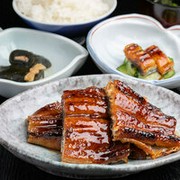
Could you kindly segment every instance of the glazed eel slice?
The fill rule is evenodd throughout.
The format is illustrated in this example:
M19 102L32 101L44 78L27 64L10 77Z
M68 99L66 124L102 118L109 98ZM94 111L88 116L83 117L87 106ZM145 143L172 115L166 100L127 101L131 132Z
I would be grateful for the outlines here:
M174 62L165 54L157 47L157 46L153 45L149 47L144 51L146 52L150 55L152 59L154 59L157 65L158 72L162 75L163 75L172 70L173 70Z
M138 45L133 43L126 45L124 49L124 52L127 60L131 62L134 66L138 68L139 72L144 76L144 75L148 75L157 70L157 66L155 60L145 51Z
M72 90L68 90L64 91L62 98L62 103L64 116L63 120L63 136L61 150L62 154L61 159L63 162L85 164L107 164L116 162L123 161L127 162L130 151L128 142L123 144L119 141L113 142L111 137L110 122L108 111L108 103L106 95L103 89L95 87L90 87L85 89Z
M27 141L30 143L38 145L49 148L55 150L60 150L61 146L62 128L62 107L60 102L53 102L55 103L48 104L45 106L41 108L27 118L27 130L28 134Z
M175 135L176 119L163 113L160 109L151 104L144 98L131 89L131 88L124 83L118 80L114 80L109 82L105 88L106 93L109 98L110 106L110 112L112 120L112 130L113 140L115 141L119 140L124 143L124 142L128 142L134 144L139 148L143 150L146 154L151 156L153 158L168 154L175 151L179 150L180 146L180 138Z

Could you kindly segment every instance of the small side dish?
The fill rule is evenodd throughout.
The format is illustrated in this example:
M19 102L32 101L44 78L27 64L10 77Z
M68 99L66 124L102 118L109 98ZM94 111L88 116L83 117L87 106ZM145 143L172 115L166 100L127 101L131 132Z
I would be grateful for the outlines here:
M93 60L97 66L103 73L114 74L118 74L129 79L136 80L140 82L144 82L150 84L161 86L172 89L173 88L178 88L180 80L180 61L178 60L180 56L180 50L179 37L178 35L180 31L176 26L166 29L156 20L154 18L140 14L130 14L126 15L119 15L104 21L93 27L88 34L86 41L88 50ZM125 46L132 43L135 43L141 46L144 49L152 45L156 45L163 53L172 58L174 62L173 69L175 70L175 74L171 78L156 80L150 80L139 78L134 77L121 72L116 69L122 64L125 57L123 50Z
M177 120L175 118L164 113L160 109L148 102L148 100L136 92L122 81L118 80L109 81L104 88L93 86L83 89L65 90L62 95L61 102L55 102L47 105L41 108L27 118L28 125L27 129L28 135L27 141L32 144L36 144L56 150L59 150L62 162L80 164L110 164L120 162L126 162L130 159L140 160L144 159L154 159L176 152L180 150L180 138L175 132Z
M45 32L24 28L7 28L9 29L2 30L0 34L0 67L6 67L3 71L12 68L15 73L15 69L13 67L18 67L18 71L21 68L22 74L18 74L18 78L14 76L13 77L14 80L9 80L9 78L12 78L12 71L8 70L8 79L0 78L0 95L8 98L33 87L48 83L52 81L71 76L73 74L79 70L85 62L87 58L88 54L87 50L82 46L76 42L68 38L52 33ZM36 63L35 70L30 68L31 64L34 60ZM24 78L28 71L30 74L26 78L29 80L24 82ZM12 58L17 56L21 58L18 61ZM36 78L40 79L38 80L31 81L31 77L33 80L34 74L36 80ZM15 51L14 53L11 53L15 50L22 50L19 52ZM35 74L38 68L39 73ZM8 60L10 57L10 63ZM20 61L24 59L24 62ZM9 65L13 66L10 68ZM9 55L12 54L12 57ZM29 62L25 62L29 60Z
M38 80L44 78L44 72L46 69L51 67L51 65L50 61L42 56L41 56L25 50L16 49L10 53L9 60L9 61L11 65L7 66L0 66L0 78L6 79L18 82L30 82Z
M174 66L174 62L172 58L168 57L165 53L160 50L158 46L153 45L149 47L144 50L138 44L132 43L127 45L126 45L124 49L125 57L123 64L118 67L117 70L129 75L135 77L148 80L154 80L167 79L172 77L175 73Z

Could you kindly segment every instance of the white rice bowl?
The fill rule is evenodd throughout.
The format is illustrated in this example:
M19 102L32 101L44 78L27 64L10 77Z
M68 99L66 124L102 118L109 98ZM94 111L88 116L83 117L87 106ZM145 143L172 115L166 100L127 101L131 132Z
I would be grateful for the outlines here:
M17 0L17 6L21 13L28 17L41 22L50 23L75 23L84 22L95 19L99 17L108 12L109 8L108 4L103 1L104 0L92 0L94 1L86 0Z
M31 27L39 30L51 32L59 34L65 36L73 38L74 37L84 36L92 27L101 21L104 20L110 16L117 6L117 0L59 0L13 0L12 5L14 10L17 14L25 23Z

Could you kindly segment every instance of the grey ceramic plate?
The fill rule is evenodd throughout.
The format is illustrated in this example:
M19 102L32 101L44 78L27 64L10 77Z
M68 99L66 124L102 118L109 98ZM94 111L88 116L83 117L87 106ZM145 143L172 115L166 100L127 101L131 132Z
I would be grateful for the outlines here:
M87 164L70 164L61 162L59 153L34 145L28 144L26 141L26 131L25 120L27 116L31 114L39 108L49 103L59 100L64 89L72 89L83 88L94 85L100 87L104 87L110 79L118 79L125 82L136 91L142 95L147 97L151 103L162 109L162 111L177 118L177 131L180 132L180 96L167 89L161 87L157 87L149 84L144 84L136 81L126 80L118 75L92 75L88 76L73 77L53 82L24 92L4 102L0 107L0 141L2 145L15 155L23 160L33 164L46 172L60 176L79 178L106 178L119 177L127 175L163 165L180 159L180 152L175 153L170 155L153 160L134 160L130 161L126 164L103 165Z

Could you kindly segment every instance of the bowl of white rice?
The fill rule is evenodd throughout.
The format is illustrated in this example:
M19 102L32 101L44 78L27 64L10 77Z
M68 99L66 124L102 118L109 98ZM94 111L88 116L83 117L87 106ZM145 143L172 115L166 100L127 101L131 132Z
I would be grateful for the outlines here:
M115 9L117 5L117 0L13 0L12 4L15 12L31 27L40 30L57 33L63 35L70 37L77 36L87 33L89 29L93 27L96 24L105 19L109 17Z

